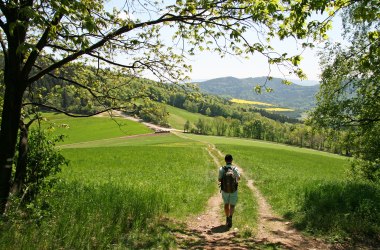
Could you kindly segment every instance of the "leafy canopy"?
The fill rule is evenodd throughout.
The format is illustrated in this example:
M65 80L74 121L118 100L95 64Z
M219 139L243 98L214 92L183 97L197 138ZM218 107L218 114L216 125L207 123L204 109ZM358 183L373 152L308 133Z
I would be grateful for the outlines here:
M357 174L373 180L380 180L380 160L378 152L380 152L380 71L380 2L376 0L355 1L343 12L342 17L344 21L344 35L349 45L337 44L328 44L325 51L322 55L322 64L323 68L321 89L317 97L317 107L312 114L312 122L318 126L350 131L357 138L353 141L357 149L355 153L356 160L353 166Z
M163 1L125 1L123 10L114 9L107 12L104 0L57 0L41 1L0 1L1 12L0 25L3 31L1 39L3 51L7 61L9 49L13 46L17 46L17 53L23 61L23 72L28 74L28 83L32 83L47 74L78 58L87 63L91 61L96 64L104 63L123 67L131 76L148 70L160 79L171 80L183 79L185 70L192 70L183 61L183 52L195 53L195 49L216 51L222 54L227 53L242 55L260 53L267 57L269 63L285 64L298 75L303 76L302 71L298 68L300 57L273 53L273 49L270 45L270 40L277 36L281 39L292 37L303 39L309 36L316 38L325 36L325 31L329 26L329 22L309 21L312 11L324 12L334 7L339 8L340 4L323 1L281 1L277 0L237 1L228 0L218 1L178 1L167 4ZM165 25L175 29L171 44L161 38ZM122 53L124 59L122 64L118 60ZM305 42L304 46L313 46ZM186 50L182 49L185 42Z

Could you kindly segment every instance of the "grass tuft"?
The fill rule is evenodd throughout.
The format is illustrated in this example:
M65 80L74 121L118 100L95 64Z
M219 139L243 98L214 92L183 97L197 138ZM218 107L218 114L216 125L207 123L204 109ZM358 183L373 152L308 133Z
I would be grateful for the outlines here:
M336 238L351 238L362 241L367 238L380 240L380 187L370 183L359 183L345 182L341 183L331 182L310 186L305 189L303 198L301 201L299 211L294 215L290 217L296 222L296 226L307 231L318 234L327 235Z

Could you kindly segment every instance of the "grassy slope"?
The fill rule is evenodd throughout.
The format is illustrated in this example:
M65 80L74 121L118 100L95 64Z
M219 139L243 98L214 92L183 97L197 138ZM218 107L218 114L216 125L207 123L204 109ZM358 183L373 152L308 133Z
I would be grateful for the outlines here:
M352 231L346 229L350 223L341 219L343 215L361 228L368 228L367 234L374 233L380 227L370 221L380 221L377 214L365 215L371 208L380 211L377 188L364 185L349 186L345 180L345 172L348 168L346 158L317 151L252 140L211 136L185 135L189 140L169 134L165 135L130 138L118 138L125 135L112 120L97 117L72 120L58 116L50 115L56 123L70 123L69 141L70 145L62 145L63 154L71 160L71 165L63 171L62 176L66 181L60 184L54 194L47 200L51 205L52 217L44 219L42 225L26 224L12 224L9 233L16 230L17 234L5 234L0 239L0 246L15 246L21 248L30 244L42 248L106 248L111 244L117 248L126 244L132 248L170 246L172 238L157 220L163 214L181 218L202 210L209 196L216 191L215 179L216 168L204 148L206 143L213 143L225 153L232 153L237 163L243 167L247 175L254 180L277 211L310 232L321 232L330 235L346 232L351 237ZM236 226L253 226L256 222L256 205L249 190L242 184L236 220ZM185 120L196 121L202 116L173 108L172 113L177 115L176 126L180 126ZM128 126L130 135L151 132L139 124L123 120ZM330 203L334 209L321 212ZM340 211L340 202L347 203ZM327 219L331 224L323 224ZM357 217L349 217L354 213ZM337 228L341 223L344 227Z
M234 157L236 162L241 165L268 199L270 203L278 213L293 221L299 228L313 234L322 235L334 240L343 240L366 241L379 240L380 230L380 185L349 179L347 173L349 169L349 163L347 158L317 151L258 141L208 136L187 135L188 137L201 141L214 143L223 153L231 153Z
M70 161L70 166L64 168L60 175L64 181L59 183L52 193L45 195L41 201L50 212L43 220L31 218L30 224L18 221L1 226L0 249L21 249L25 248L46 249L76 249L93 248L97 249L114 248L120 249L157 248L172 248L173 236L169 231L168 224L160 219L163 215L178 219L185 218L190 214L198 213L203 210L210 196L216 192L217 186L215 182L217 171L203 144L166 134L159 136L140 137L128 139L112 138L108 140L95 141L66 145L62 152ZM77 144L83 148L75 148ZM38 210L38 206L32 209Z
M152 133L152 130L139 123L120 118L99 117L75 118L68 117L62 114L57 114L49 113L44 115L47 117L47 122L43 122L47 127L49 123L55 123L55 134L63 134L66 136L63 144L68 144L80 142L84 142L118 137L131 135ZM63 124L67 125L69 126L60 126Z
M109 182L126 187L131 186L141 189L149 189L163 194L165 202L168 207L168 212L176 217L184 217L190 213L201 211L209 196L216 187L213 183L214 177L216 170L203 147L200 143L196 144L171 135L167 135L169 143L162 142L164 136L156 137L148 143L142 138L135 138L141 142L125 146L107 147L79 148L65 149L63 152L66 157L71 160L71 166L63 171L63 177L70 182L74 181L86 180L86 184L100 184Z
M183 130L185 124L187 120L189 120L191 124L195 124L200 118L210 120L210 122L213 118L208 117L198 113L192 113L185 110L181 109L168 105L166 106L169 113L170 113L169 118L169 123L171 127L181 130Z

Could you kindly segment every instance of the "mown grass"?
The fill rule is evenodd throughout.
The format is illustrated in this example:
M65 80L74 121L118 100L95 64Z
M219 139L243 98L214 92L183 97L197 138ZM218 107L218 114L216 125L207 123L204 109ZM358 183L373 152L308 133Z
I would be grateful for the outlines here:
M257 229L258 210L258 206L257 202L254 197L251 190L249 189L245 180L241 180L239 184L238 191L238 202L235 208L235 212L233 218L233 228L237 227L239 230L239 235L244 238L248 238L252 236Z
M210 136L187 135L185 136L205 143L210 142L216 144L218 149L226 153L230 153L234 156L235 160L245 171L248 178L252 178L273 207L275 211L293 222L295 226L307 233L328 238L329 240L346 242L348 244L358 244L377 245L380 241L380 185L351 179L347 173L349 169L349 159L340 156L308 149L293 147L272 143L250 140Z
M204 119L212 121L213 118L197 113L194 113L181 109L168 105L166 107L169 114L168 123L169 121L170 126L176 129L183 130L184 128L184 124L185 124L187 120L192 124L193 124L197 123L199 119Z
M235 208L235 212L233 220L234 228L238 228L238 235L244 238L251 237L257 229L258 207L257 201L255 199L252 192L247 185L246 179L244 178L239 182L238 191L238 202ZM209 147L209 149L212 153L218 160L218 167L225 165L224 157L220 156L215 148ZM225 217L223 205L220 208L220 212L223 219Z
M175 243L174 237L161 218L168 217L183 221L188 215L202 212L210 196L217 191L216 178L217 170L203 144L170 135L164 136L132 138L132 143L125 140L122 144L118 138L107 141L102 140L102 148L97 141L83 143L89 148L62 148L63 155L70 160L70 165L60 174L62 181L53 192L44 196L40 207L28 208L37 212L30 218L15 222L1 224L1 231L5 233L0 236L0 249L54 249L58 248L73 249L93 248L97 249L112 248L172 248ZM73 146L77 144L66 145Z
M330 155L317 154L310 150L289 150L282 148L274 148L270 150L255 143L250 146L234 145L230 144L216 144L224 152L228 152L234 155L239 164L246 169L246 174L255 180L256 184L268 199L270 203L279 214L292 221L298 228L315 235L324 236L332 240L353 242L378 241L380 233L380 187L374 184L351 180L347 179L348 160Z
M65 135L65 141L59 144L59 145L91 141L96 140L113 138L117 137L141 134L153 133L153 131L142 124L131 121L121 118L99 117L76 118L68 117L62 114L48 113L43 114L47 118L47 122L43 122L43 126L49 126L49 124L54 124L54 134L60 135L61 134Z
M106 147L112 147L135 146L156 146L165 147L169 146L176 147L199 146L203 145L203 144L188 140L180 138L172 134L157 134L155 135L147 136L139 137L141 136L131 137L122 137L106 139L96 140L97 141L81 142L72 144L68 144L60 146L61 149L70 148L83 148Z
M143 145L145 146L118 147L75 149L65 149L63 152L66 157L71 160L70 169L65 170L61 175L65 180L78 182L85 179L87 183L101 184L106 183L116 183L122 186L132 186L142 190L147 189L155 190L163 195L167 204L167 212L178 218L184 217L189 213L201 211L210 195L215 188L215 168L209 158L207 153L204 148L197 146L181 147L177 146L173 147L168 146L162 147Z
M175 248L172 226L162 219L167 217L182 220L188 216L202 212L209 197L217 191L216 179L217 168L205 148L208 143L216 144L221 151L233 154L236 162L244 169L248 179L253 179L277 212L294 222L300 229L315 235L321 235L337 239L358 238L375 238L379 236L380 208L379 187L366 183L350 182L345 178L348 167L346 158L317 151L258 141L221 137L184 134L180 137L170 134L130 138L118 138L115 132L108 132L90 140L81 134L89 133L87 128L83 123L99 128L97 124L103 118L93 118L95 124L86 119L79 123L78 131L72 134L79 136L68 144L59 146L63 153L70 161L70 166L64 169L60 175L62 180L55 189L43 195L35 205L28 207L26 211L34 211L0 221L0 249L81 249L86 248L97 249L112 248L116 249L157 248ZM238 227L240 236L249 237L257 222L257 205L250 190L242 180L239 190L239 200L234 218L234 227ZM131 133L138 134L140 130L137 126Z

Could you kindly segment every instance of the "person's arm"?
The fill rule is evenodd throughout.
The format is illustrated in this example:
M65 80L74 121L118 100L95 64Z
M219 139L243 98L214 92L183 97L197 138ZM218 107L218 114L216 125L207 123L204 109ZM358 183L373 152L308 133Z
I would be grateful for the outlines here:
M221 182L222 180L222 176L221 169L219 169L218 177L218 181Z
M241 177L240 178L240 174L237 167L235 167L235 172L237 181L240 181Z

